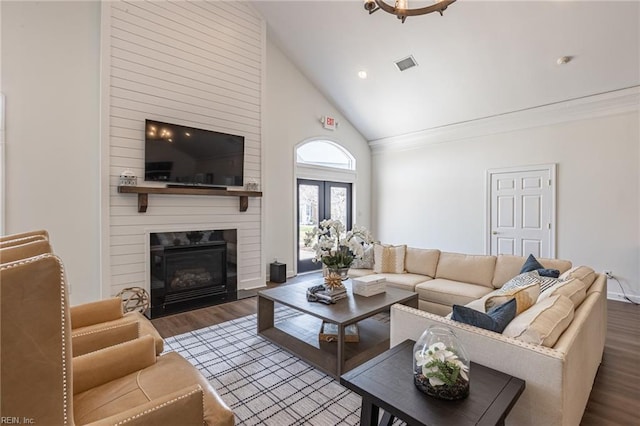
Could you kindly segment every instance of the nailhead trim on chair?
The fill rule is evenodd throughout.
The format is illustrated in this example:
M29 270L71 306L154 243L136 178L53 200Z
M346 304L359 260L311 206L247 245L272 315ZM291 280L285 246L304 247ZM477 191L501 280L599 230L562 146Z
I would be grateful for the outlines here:
M55 260L60 265L60 288L61 294L60 298L61 302L62 338L62 349L61 353L62 357L63 408L64 424L68 424L68 406L69 402L68 393L68 385L66 377L67 368L66 359L66 352L67 350L65 342L66 304L66 292L64 267L60 258L52 254L48 253L26 259L17 261L2 265L1 270L8 269L36 262L40 260L50 258Z
M120 421L115 425L122 425L159 409L180 400L185 398L197 392L200 392L202 396L203 411L204 413L204 393L200 385L198 385L197 389L195 389L190 392L186 394L165 402L159 405L155 406L140 413Z
M129 326L131 323L126 323L122 324L119 324L111 326L93 330L80 333L73 334L73 338L74 337L84 336L92 334L100 333L106 330L110 330L123 327ZM136 323L138 330L138 336L140 336L140 326L139 322L136 322Z

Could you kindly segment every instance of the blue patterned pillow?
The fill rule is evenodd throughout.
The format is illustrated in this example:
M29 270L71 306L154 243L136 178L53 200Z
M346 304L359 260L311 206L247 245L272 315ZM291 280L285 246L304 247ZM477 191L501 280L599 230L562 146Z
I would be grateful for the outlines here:
M558 278L560 274L559 270L553 269L548 269L538 262L538 260L531 254L530 254L521 269L520 274L533 271L537 271L540 276Z
M465 306L453 305L453 310L451 319L460 322L499 333L501 333L516 315L516 299L514 298L500 305L494 307L486 313L481 312Z

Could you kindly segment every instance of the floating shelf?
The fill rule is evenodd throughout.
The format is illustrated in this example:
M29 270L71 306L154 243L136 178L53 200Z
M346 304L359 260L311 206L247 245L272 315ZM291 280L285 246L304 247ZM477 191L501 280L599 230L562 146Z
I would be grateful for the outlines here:
M262 197L262 192L258 191L231 190L197 187L171 187L167 188L163 187L120 186L117 186L118 193L133 193L138 194L138 213L146 213L148 204L148 194L163 194L186 195L230 196L239 197L239 212L245 212L248 208L248 197Z

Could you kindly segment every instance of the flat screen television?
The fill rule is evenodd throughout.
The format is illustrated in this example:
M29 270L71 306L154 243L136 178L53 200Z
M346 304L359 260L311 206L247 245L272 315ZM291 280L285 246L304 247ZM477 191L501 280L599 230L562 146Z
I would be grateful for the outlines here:
M244 148L244 138L245 137L145 119L145 181L164 182L168 184L218 187L243 186Z

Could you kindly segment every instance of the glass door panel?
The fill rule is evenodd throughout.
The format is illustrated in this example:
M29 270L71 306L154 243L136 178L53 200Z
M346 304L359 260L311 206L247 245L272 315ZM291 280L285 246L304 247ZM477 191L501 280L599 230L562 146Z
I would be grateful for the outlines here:
M350 222L348 212L347 197L348 193L347 188L343 187L334 186L330 185L330 215L331 219L336 220L340 220L349 230L350 226Z
M313 248L305 246L304 240L306 233L310 231L319 224L319 218L320 185L314 184L299 184L298 189L298 239L299 255L298 257L300 261L310 261L314 256Z
M307 246L304 240L306 233L318 225L320 221L327 219L339 220L345 225L347 229L351 229L351 184L334 182L299 179L297 188L298 192L298 225L297 229L298 255L298 272L306 272L321 269L322 265L319 261L315 264L312 260L315 255L313 248L313 242Z

